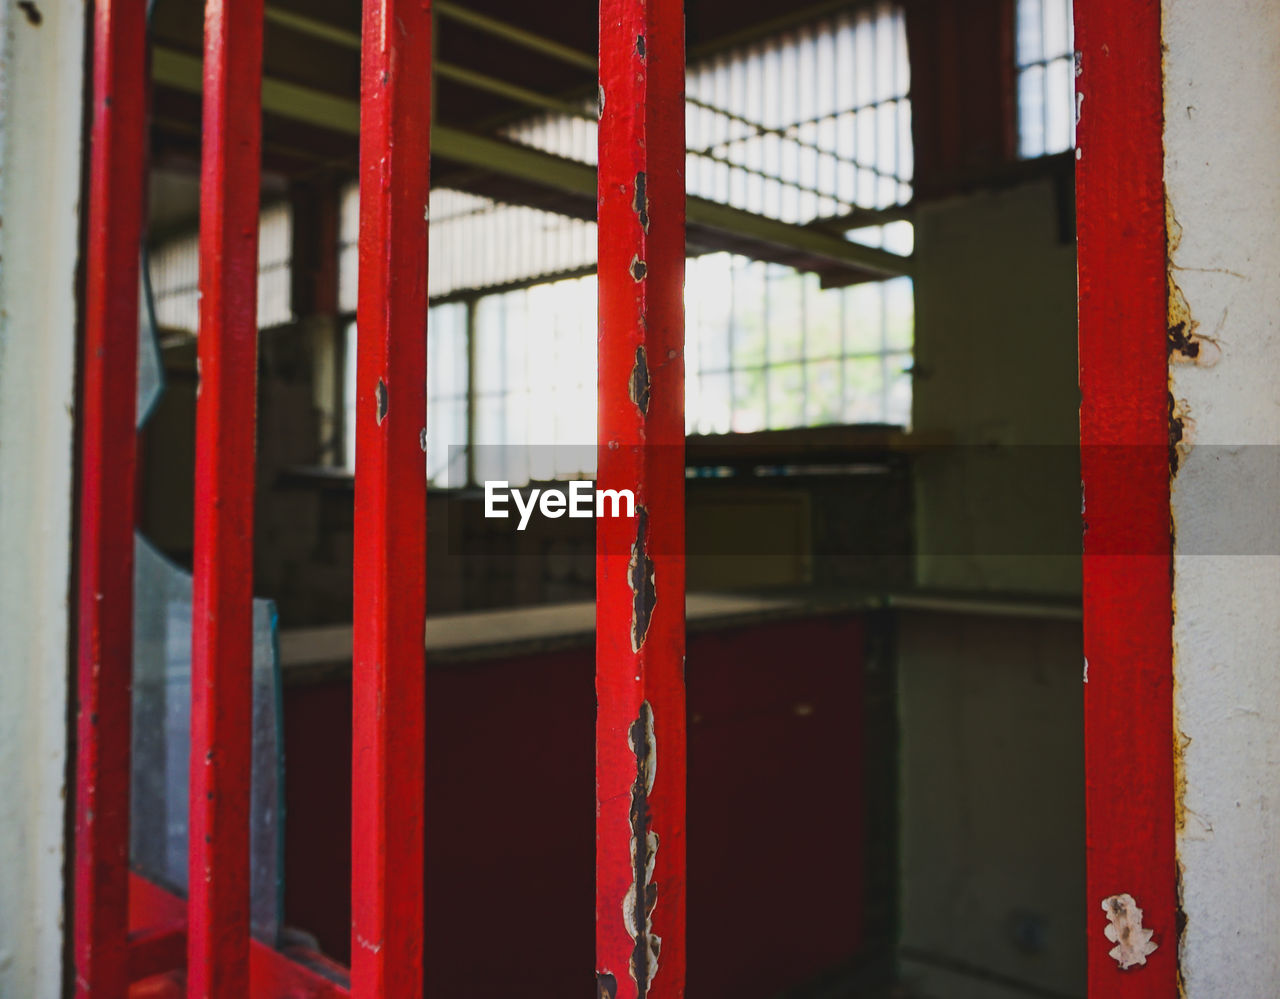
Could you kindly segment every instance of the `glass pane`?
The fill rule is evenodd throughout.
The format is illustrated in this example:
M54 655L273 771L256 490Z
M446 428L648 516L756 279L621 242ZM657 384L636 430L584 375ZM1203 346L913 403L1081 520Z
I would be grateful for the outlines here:
M139 428L146 422L164 389L164 376L157 334L154 299L151 287L148 254L145 247L142 252L140 269L139 336L135 425Z
M768 425L770 429L782 429L805 425L805 402L804 367L800 364L786 364L770 369L768 373Z
M191 691L192 578L137 535L135 541L134 669L132 700L131 862L141 873L178 894L186 894ZM280 674L276 649L276 615L273 601L253 600L253 723L250 793L250 913L254 935L273 945L279 930L283 891L282 754Z
M883 337L883 290L880 284L869 283L854 286L846 290L846 306L845 313L846 331L845 352L852 354L878 352L882 349Z
M1046 153L1061 152L1072 148L1074 125L1073 61L1061 59L1050 64L1046 69L1047 79L1046 132L1045 137Z
M1016 16L1017 32L1017 62L1020 67L1044 59L1043 46L1042 0L1018 0Z
M1018 84L1019 127L1020 155L1028 158L1043 155L1046 151L1044 90L1045 86L1045 71L1043 66L1034 66L1020 73Z
M1066 55L1071 52L1071 5L1069 0L1043 0L1044 6L1044 59L1052 59Z
M882 363L880 357L851 359L844 362L845 395L844 420L849 423L872 423L881 422L883 418L882 395L884 385Z
M909 428L911 424L912 380L911 368L913 363L910 354L889 355L886 361L888 380L886 388L885 422Z
M765 428L765 411L766 395L765 372L761 367L735 372L733 378L733 412L731 428L733 432L755 432Z
M768 326L767 337L769 362L798 360L803 356L805 343L805 328L802 293L802 275L790 269L771 265L769 269L767 315Z
M705 434L730 432L731 423L730 376L724 373L714 373L701 376L699 397L700 401L699 408L694 416L693 432Z
M807 423L812 426L836 423L841 420L841 373L842 361L831 360L808 364L807 377Z
M911 278L901 277L886 282L882 285L884 298L885 320L885 348L902 350L911 349L914 339L914 303L913 284Z

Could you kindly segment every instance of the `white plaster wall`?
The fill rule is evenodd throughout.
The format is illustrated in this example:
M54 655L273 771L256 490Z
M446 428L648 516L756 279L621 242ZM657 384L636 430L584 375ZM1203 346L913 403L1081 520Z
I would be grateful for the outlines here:
M80 180L84 6L81 0L36 0L27 13L13 0L0 0L0 997L60 997L62 987L65 786L67 745L68 599L71 512L78 207Z
M1199 334L1217 338L1221 356L1211 366L1171 365L1171 391L1192 419L1191 446L1174 481L1176 721L1184 750L1186 818L1178 838L1187 926L1181 958L1189 999L1280 995L1280 619L1280 460L1280 231L1280 9L1264 0L1164 0L1166 183L1171 206L1171 278L1180 286Z

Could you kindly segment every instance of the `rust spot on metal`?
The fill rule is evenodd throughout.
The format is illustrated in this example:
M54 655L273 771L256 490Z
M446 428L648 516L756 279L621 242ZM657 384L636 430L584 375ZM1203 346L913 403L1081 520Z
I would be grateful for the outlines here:
M649 230L649 223L648 200L646 190L646 174L643 170L636 174L633 204L633 208L646 235Z
M633 592L632 645L633 652L638 652L644 644L656 601L655 566L648 554L647 522L648 518L647 509L642 505L637 507L637 538L632 548L629 568L628 581Z
M629 268L631 275L635 281L639 282L645 278L647 271L647 266L645 262L638 257L638 255L634 255Z
M624 925L635 943L628 969L636 985L638 999L645 999L657 970L661 939L652 932L652 915L657 899L657 886L653 879L659 837L651 828L651 818L648 799L653 790L656 774L656 739L652 706L645 700L628 734L628 744L636 759L636 777L633 785L629 818L631 827L630 848L633 867L633 884L623 900Z
M377 383L375 392L376 400L376 420L379 427L386 417L389 404L386 386L384 381L380 378Z
M616 978L613 974L606 972L597 972L596 976L597 992L597 999L616 999L617 993L617 982Z
M43 16L34 0L20 0L17 4L18 8L22 11L30 25L34 27L40 26L43 21Z
M644 59L646 55L646 46L644 34L638 34L636 40L635 50L640 59Z
M631 400L638 408L642 415L647 414L650 397L650 378L644 345L636 347L635 361L630 378L629 391Z
M1138 907L1133 897L1127 893L1111 896L1103 900L1101 906L1107 916L1109 923L1105 930L1106 938L1116 945L1109 953L1122 970L1145 964L1147 957L1157 949L1158 945L1151 941L1155 931L1142 927L1143 910Z

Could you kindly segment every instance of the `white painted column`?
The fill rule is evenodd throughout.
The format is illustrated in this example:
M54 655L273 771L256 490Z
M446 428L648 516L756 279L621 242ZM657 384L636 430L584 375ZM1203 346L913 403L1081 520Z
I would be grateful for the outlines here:
M1171 324L1181 323L1192 344L1172 358L1169 383L1187 442L1173 486L1176 716L1185 781L1178 845L1187 922L1181 957L1188 999L1233 999L1280 994L1280 13L1274 4L1255 0L1164 0L1166 185L1170 204L1171 290Z
M76 287L82 140L82 104L85 10L82 0L0 0L0 996L54 998L62 991L68 696L69 571L71 546Z

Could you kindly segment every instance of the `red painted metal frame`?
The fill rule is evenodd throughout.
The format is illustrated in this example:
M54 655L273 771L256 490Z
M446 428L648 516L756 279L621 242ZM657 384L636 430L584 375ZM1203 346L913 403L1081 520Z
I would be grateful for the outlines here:
M684 321L685 207L684 14L682 0L602 0L600 8L599 255L599 338L598 479L600 489L634 490L637 517L597 519L596 726L597 838L596 938L598 995L618 999L683 997L685 982L686 727L684 669Z
M1158 0L1109 3L1104 0L1077 0L1075 11L1082 114L1078 130L1077 190L1082 468L1086 521L1084 567L1085 712L1089 995L1101 999L1169 999L1177 994L1179 940L1175 842L1171 625L1170 434L1167 345L1167 281L1163 154L1163 105L1160 6ZM1102 900L1121 893L1133 895L1158 946L1145 965L1124 971L1111 956Z
M432 42L430 4L421 0L364 0L361 93L359 282L358 305L355 522L353 703L352 994L363 999L420 996L423 990L423 955L426 475L425 470L427 273Z
M200 335L198 339L199 380L196 423L188 885L189 889L188 995L238 999L248 992L249 924L249 810L252 737L252 632L253 528L257 354L257 260L261 139L262 0L210 0L206 3L200 237Z
M128 992L130 999L178 999L186 995L186 975L170 969L181 968L185 954L185 923L186 901L135 873L130 875L130 921L133 926L163 926L172 928L157 932L137 931L132 936L147 943L146 952L137 951L138 961L131 976L136 983ZM346 970L316 953L295 947L284 954L255 939L249 943L249 986L244 996L266 997L287 996L293 999L345 999L349 994L343 983Z
M136 448L135 420L139 285L138 259L143 211L146 99L145 4L136 0L98 0L93 9L93 80L83 376L78 618L75 889L74 928L75 991L78 996L122 996L128 979L127 912L133 597L133 548Z

